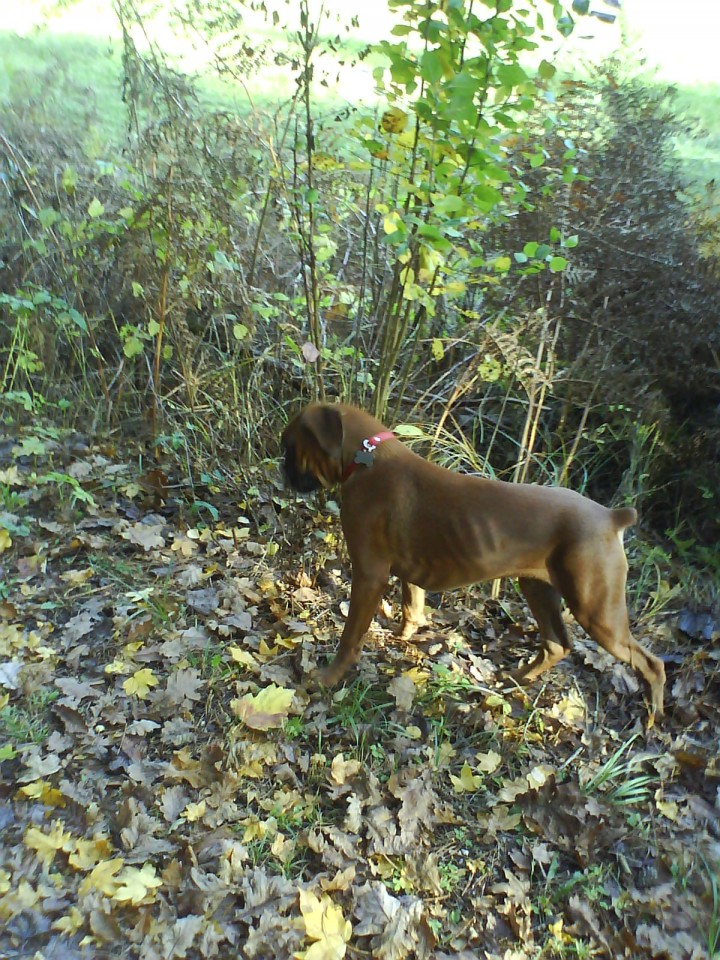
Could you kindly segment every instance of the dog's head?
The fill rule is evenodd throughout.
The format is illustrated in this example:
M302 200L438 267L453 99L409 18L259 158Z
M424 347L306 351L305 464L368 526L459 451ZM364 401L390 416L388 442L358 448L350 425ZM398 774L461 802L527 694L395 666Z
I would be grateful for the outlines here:
M342 453L343 449L343 425L342 408L338 405L322 403L313 403L301 410L289 423L282 434L281 443L284 458L283 467L286 479L295 490L301 493L311 492L322 486L328 487L340 481L343 471Z

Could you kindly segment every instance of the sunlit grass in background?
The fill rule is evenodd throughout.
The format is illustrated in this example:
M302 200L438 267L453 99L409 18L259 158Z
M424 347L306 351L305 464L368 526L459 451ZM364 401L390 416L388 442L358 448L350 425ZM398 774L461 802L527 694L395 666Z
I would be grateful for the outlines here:
M67 129L68 134L79 138L88 156L103 156L107 142L119 140L127 120L122 100L121 47L119 29L108 0L79 0L61 12L45 16L52 4L28 0L5 9L0 37L0 114L8 102L29 113L37 124ZM720 175L720 72L715 45L720 16L715 0L687 0L682 6L671 0L625 0L621 18L613 27L590 17L582 18L573 37L550 52L569 71L616 49L623 32L656 79L677 84L679 105L695 123L695 132L678 140L678 148L688 179L698 184ZM264 109L293 96L295 84L290 66L269 64L246 79L246 84L221 82L208 68L212 52L189 38L177 39L157 20L154 38L160 47L173 53L179 70L204 76L200 94L214 105L220 104L241 114L253 109ZM323 66L327 68L327 85L316 84L319 113L326 107L329 114L346 104L368 103L373 97L372 63L364 62L342 67L326 57L318 66L316 79L322 79ZM385 0L367 0L356 10L360 19L359 29L336 31L357 53L364 44L387 36L393 21ZM253 37L282 45L285 35L268 27L259 14L246 14L245 23ZM608 11L615 10L598 0L591 6ZM347 6L336 0L342 18ZM280 3L284 18L291 9Z

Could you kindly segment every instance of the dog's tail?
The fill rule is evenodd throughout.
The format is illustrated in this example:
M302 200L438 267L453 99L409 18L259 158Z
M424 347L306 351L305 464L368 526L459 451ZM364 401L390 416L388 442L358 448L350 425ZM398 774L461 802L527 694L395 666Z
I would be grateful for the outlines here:
M615 526L616 530L621 531L630 526L634 525L637 521L637 511L631 507L614 508L611 512L612 516L612 520Z

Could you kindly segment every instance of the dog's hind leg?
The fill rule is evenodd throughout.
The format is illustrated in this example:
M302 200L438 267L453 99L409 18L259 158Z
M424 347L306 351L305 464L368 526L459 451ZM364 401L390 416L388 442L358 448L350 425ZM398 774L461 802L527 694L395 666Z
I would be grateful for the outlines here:
M410 640L420 627L424 626L428 622L424 612L425 600L425 591L416 585L403 581L401 583L402 597L402 618L400 639L404 641Z
M626 584L627 562L621 545L616 546L612 541L601 557L594 551L576 550L571 557L565 557L562 570L558 570L558 584L575 619L596 643L619 660L635 669L646 682L650 693L651 711L661 717L664 711L665 668L662 661L642 647L631 634L626 600Z
M622 593L610 590L600 591L594 596L590 595L580 604L570 603L570 608L577 621L596 643L619 660L635 669L645 680L650 692L651 711L659 716L663 715L664 705L665 668L661 660L647 651L635 640L630 631L623 585Z
M519 578L518 583L538 624L541 646L539 652L532 661L512 674L513 678L519 682L530 682L555 665L570 651L572 644L563 621L561 609L562 597L558 590L548 582L527 578Z

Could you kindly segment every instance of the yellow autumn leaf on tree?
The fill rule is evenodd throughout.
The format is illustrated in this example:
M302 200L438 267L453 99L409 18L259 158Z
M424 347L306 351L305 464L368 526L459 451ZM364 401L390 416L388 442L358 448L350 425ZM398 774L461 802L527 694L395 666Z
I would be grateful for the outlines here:
M130 695L134 695L141 699L143 699L147 697L152 687L157 686L159 681L150 668L144 668L137 671L123 683L123 689Z
M288 714L294 695L294 691L271 684L255 695L248 695L238 700L231 701L231 707L237 716L249 727L260 730L281 726Z
M397 107L391 107L383 113L381 120L381 126L382 130L388 133L396 134L402 132L407 127L408 119L408 113Z
M142 868L126 867L118 877L118 882L121 884L112 896L114 900L121 902L129 902L135 906L154 901L157 889L162 885L162 880L156 876L155 867L151 864L144 864Z
M46 833L35 827L29 827L24 836L24 844L31 849L35 850L39 860L47 867L51 864L57 852L61 850L68 852L73 851L76 843L69 831L64 831L62 822L58 820L54 822L50 830Z
M450 778L456 793L473 792L479 788L483 780L482 776L476 775L472 773L472 769L466 761L463 766L459 777L450 774Z
M301 911L305 925L306 936L315 942L307 950L293 955L300 960L340 960L346 955L346 947L352 932L352 924L344 918L341 908L326 896L319 898L312 892L300 889L299 894Z
M84 895L93 890L97 890L107 897L113 896L120 884L118 876L124 864L124 859L119 857L99 863L81 883L79 889L80 896Z
M12 539L8 531L4 528L0 528L0 554L12 546Z
M391 234L396 232L404 226L401 215L396 211L392 211L383 218L383 229L386 234Z

